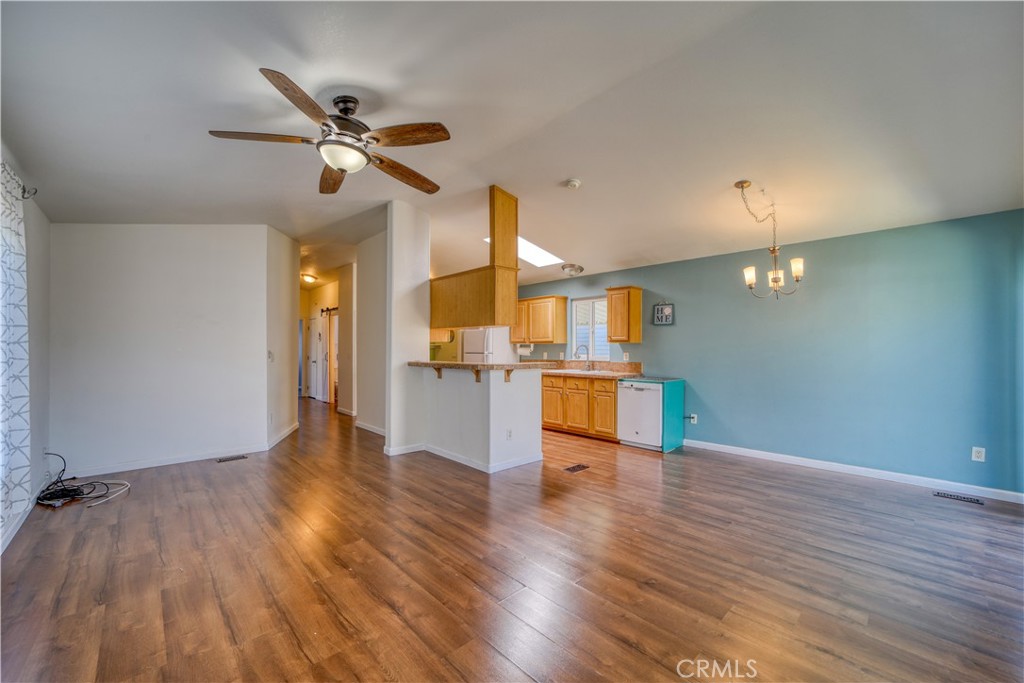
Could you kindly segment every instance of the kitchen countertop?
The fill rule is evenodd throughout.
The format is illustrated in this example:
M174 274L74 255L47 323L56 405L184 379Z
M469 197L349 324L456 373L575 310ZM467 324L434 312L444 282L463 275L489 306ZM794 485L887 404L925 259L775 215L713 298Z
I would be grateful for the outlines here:
M542 374L569 377L607 379L621 379L638 377L642 375L643 368L642 363L634 362L592 361L572 360L549 361L556 366L552 369L545 369ZM589 365L592 369L588 370L584 369Z
M584 370L558 368L545 370L542 374L546 375L606 379L617 379L636 378L641 376L641 373L635 372L619 372L603 370L592 370L588 371Z
M442 379L444 370L464 370L472 372L477 383L481 383L481 373L493 371L504 371L505 382L509 384L513 372L517 370L543 370L547 368L557 367L558 363L554 362L498 363L475 363L444 361L409 361L408 366L430 368L435 372L438 379Z
M408 366L439 369L492 370L548 369L558 367L558 363L554 361L548 362L529 362L496 364L490 363L471 363L447 361L409 361Z

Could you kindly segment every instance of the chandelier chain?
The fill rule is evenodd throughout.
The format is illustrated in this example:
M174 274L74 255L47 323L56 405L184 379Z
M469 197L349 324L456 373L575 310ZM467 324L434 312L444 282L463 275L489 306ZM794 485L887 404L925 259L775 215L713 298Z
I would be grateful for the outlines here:
M762 223L766 221L770 218L772 225L772 245L775 246L777 242L776 235L777 231L776 214L776 208L773 200L770 204L770 211L763 217L758 217L756 213L751 209L745 192L745 188L741 187L740 192L742 200L747 211L755 221L757 223ZM764 194L763 188L761 193Z

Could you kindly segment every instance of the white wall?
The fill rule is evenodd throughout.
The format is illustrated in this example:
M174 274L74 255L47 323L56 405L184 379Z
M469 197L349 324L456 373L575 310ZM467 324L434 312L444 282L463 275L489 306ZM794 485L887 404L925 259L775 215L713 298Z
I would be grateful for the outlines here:
M423 398L422 369L407 366L410 360L428 360L429 350L430 300L429 287L429 217L405 202L393 201L388 206L388 252L387 399L387 407L385 453L391 456L423 449L426 438L426 414Z
M266 449L267 442L267 225L208 226L53 224L51 228L51 289L50 448L66 456L72 474L94 474Z
M355 290L356 264L349 264L338 268L339 343L338 348L338 396L337 411L349 415L356 415L356 345L355 328L356 306Z
M295 241L267 225L266 299L267 303L267 441L269 445L275 444L298 427L297 401L298 371L296 359L298 355L298 342L296 321L299 316L299 244Z
M29 323L30 439L32 491L39 491L59 470L50 471L48 460L44 453L47 449L49 437L50 409L49 400L50 365L50 270L51 228L49 220L31 199L23 203L26 234ZM59 467L59 461L54 457L55 464Z
M307 309L305 312L305 318L317 318L321 317L321 310L325 308L334 308L338 306L339 286L339 282L335 281L321 286L309 291Z
M381 232L360 242L357 249L356 292L356 340L357 352L356 391L358 411L356 426L385 435L386 417L387 348L387 264L388 237L384 223Z

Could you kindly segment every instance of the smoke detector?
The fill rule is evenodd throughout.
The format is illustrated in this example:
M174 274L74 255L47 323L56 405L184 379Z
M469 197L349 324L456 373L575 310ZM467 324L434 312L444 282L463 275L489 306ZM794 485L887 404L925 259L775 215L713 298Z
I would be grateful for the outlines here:
M575 190L580 188L582 184L582 180L575 178L570 178L565 181L565 186L569 189Z

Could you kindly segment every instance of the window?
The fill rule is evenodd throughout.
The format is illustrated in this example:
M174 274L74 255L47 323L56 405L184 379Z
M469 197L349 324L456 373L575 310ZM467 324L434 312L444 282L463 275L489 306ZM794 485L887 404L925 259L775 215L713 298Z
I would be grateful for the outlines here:
M579 299L573 300L573 329L572 354L581 345L585 345L589 351L589 360L610 360L610 345L607 339L607 301L605 297L589 299Z

